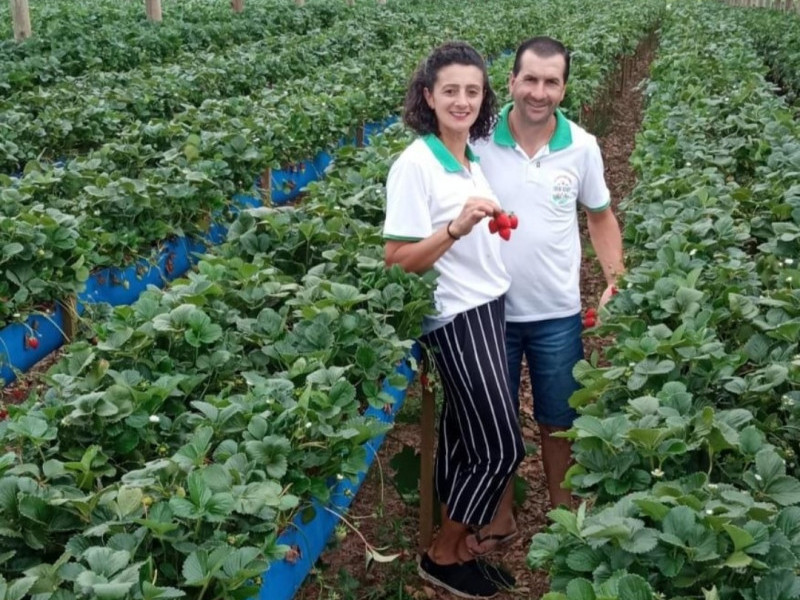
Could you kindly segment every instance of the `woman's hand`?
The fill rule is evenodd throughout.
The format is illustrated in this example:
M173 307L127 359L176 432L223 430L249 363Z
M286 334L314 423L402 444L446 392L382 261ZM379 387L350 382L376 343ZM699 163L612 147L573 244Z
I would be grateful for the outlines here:
M493 200L482 197L469 197L465 203L460 214L451 223L449 229L450 233L459 238L469 234L475 226L483 219L488 216L494 216L496 212L500 210L499 205Z

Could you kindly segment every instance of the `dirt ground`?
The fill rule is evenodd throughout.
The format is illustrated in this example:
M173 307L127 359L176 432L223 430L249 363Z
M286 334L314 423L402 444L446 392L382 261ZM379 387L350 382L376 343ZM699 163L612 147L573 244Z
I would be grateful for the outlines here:
M404 502L390 481L392 473L389 460L406 445L418 448L420 437L418 389L413 389L395 427L388 436L371 471L350 510L348 517L368 542L386 554L400 553L400 558L388 563L374 563L367 569L364 543L358 535L348 532L344 539L325 552L297 595L295 600L388 600L415 599L442 600L453 597L424 583L416 574L415 562L418 534L418 506ZM636 181L627 161L634 147L635 133L640 129L643 101L638 85L646 78L653 51L644 47L632 62L621 91L614 91L599 139L605 162L605 172L614 205L631 191ZM545 526L549 508L540 455L532 452L523 463L518 473L529 486L524 502L518 507L517 522L522 535L501 554L493 554L493 560L500 562L516 576L518 586L514 591L500 594L498 598L540 598L548 589L547 573L530 571L525 563L530 538ZM586 307L595 306L606 285L596 261L588 257L582 266L582 296ZM531 391L524 375L521 403L524 408L523 431L526 441L538 448L539 434L531 415ZM588 337L585 341L587 356L594 349L600 350L608 340ZM581 228L585 247L589 244L584 223Z

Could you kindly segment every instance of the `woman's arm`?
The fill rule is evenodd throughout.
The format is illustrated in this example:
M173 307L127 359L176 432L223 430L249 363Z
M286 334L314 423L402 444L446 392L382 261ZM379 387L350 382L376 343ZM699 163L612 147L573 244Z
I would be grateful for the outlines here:
M387 267L398 263L406 272L423 273L432 268L434 264L459 238L469 234L477 223L487 216L493 216L499 207L493 200L480 197L469 197L458 217L426 238L415 242L387 240L385 246L385 260Z

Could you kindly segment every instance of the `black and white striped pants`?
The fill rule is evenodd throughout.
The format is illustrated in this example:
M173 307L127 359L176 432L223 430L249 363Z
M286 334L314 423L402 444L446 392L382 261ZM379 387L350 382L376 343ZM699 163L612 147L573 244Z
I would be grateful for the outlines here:
M455 320L423 336L422 343L431 348L444 390L444 405L441 415L435 472L436 487L439 498L447 507L449 519L475 527L487 525L494 517L500 500L511 478L525 455L517 411L510 395L505 339L504 303L502 298L457 315Z

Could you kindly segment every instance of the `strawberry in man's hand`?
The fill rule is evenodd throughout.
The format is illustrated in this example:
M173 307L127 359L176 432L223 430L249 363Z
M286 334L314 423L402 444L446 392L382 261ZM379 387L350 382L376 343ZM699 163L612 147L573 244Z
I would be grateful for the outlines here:
M502 239L509 241L511 234L511 230L518 228L519 218L513 213L508 214L503 211L498 211L488 224L490 233L498 233Z
M597 321L597 313L595 308L591 307L586 310L585 315L583 320L583 324L584 328L590 328L595 326Z

